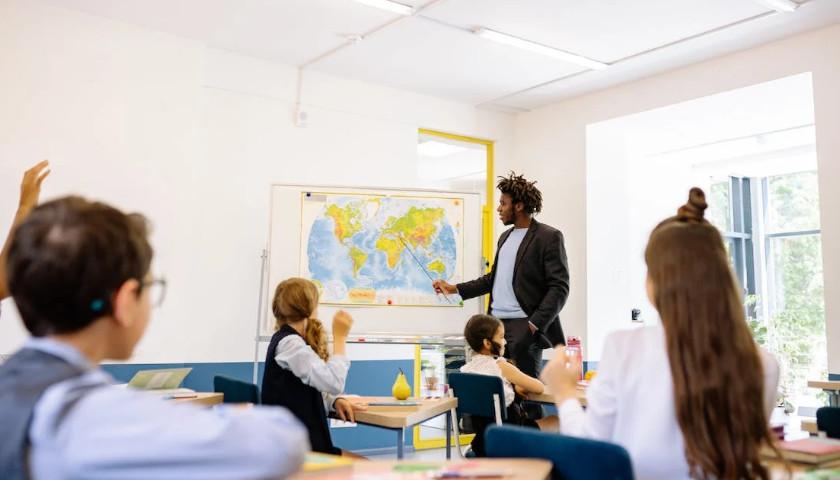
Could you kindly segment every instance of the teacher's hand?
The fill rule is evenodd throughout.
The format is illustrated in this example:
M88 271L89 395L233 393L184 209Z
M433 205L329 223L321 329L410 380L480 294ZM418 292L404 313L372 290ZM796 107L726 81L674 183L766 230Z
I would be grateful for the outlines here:
M458 292L456 287L450 284L443 280L437 280L432 283L432 285L436 293L449 294L455 294Z

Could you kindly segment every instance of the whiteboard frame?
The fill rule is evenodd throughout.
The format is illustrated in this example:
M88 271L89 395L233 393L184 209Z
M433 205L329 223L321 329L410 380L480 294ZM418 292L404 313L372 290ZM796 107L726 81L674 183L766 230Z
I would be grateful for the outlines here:
M407 192L426 193L443 196L450 195L465 197L475 197L478 201L478 224L475 238L483 240L482 217L482 206L480 200L480 193L476 192L407 187L386 187L351 185L287 183L272 182L268 185L269 191L268 228L266 245L265 249L267 253L264 260L267 264L265 270L266 282L260 293L260 300L256 342L263 342L270 338L262 327L267 324L268 316L268 308L263 303L262 298L268 299L272 288L270 284L271 262L271 255L273 236L272 222L275 213L272 193L275 187L309 190L338 189L353 189L380 192L391 192L403 194ZM381 339L388 338L387 343L425 343L427 342L407 341L408 337L425 337L429 338L460 337L463 332L444 332L428 334L416 334L401 332L371 332L353 336L357 338L363 338L369 336ZM477 272L478 276L484 275L486 260L483 256L483 249L479 247L479 254L475 261L478 267ZM484 313L484 300L480 296L477 300L476 313ZM369 308L384 309L390 306L372 305L349 306L354 309L359 308ZM464 243L468 242L467 236L468 232L464 229ZM466 266L471 260L464 258L465 272ZM404 306L400 308L426 308L424 307L409 307ZM469 310L465 308L463 312L469 315Z

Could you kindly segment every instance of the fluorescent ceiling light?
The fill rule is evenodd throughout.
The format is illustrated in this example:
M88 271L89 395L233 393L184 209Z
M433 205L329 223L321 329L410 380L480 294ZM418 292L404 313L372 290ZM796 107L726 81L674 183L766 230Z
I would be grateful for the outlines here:
M430 157L442 157L458 153L467 149L466 147L430 140L429 140L418 143L417 150L420 155Z
M755 0L755 1L775 10L781 12L793 12L801 5L791 0Z
M407 16L414 14L414 8L408 5L389 0L355 0L356 2L383 10Z
M604 69L610 65L551 47L540 44L485 28L479 28L473 32L480 37L500 43L548 56L591 69Z

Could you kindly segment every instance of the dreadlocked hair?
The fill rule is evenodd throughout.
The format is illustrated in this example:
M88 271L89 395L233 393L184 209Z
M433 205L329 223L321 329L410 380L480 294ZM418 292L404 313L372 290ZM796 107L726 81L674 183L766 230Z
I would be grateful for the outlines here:
M517 175L512 170L508 176L504 177L500 176L497 186L501 193L509 195L514 203L522 202L524 206L524 213L531 214L541 212L542 204L542 196L540 191L535 187L536 181L528 181L521 175Z

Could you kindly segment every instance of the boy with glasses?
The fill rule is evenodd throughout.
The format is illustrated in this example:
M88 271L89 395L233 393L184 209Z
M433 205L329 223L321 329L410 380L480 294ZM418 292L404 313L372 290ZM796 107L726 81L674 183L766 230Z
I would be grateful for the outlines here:
M109 205L68 196L40 205L15 229L9 248L6 269L9 289L32 338L0 368L0 477L6 480L80 478L284 478L298 469L308 448L307 432L286 409L258 407L247 410L205 410L189 405L176 405L141 392L112 387L112 379L97 366L103 359L127 360L145 331L154 302L162 301L164 282L151 276L152 247L148 244L146 222L140 214L127 215Z

